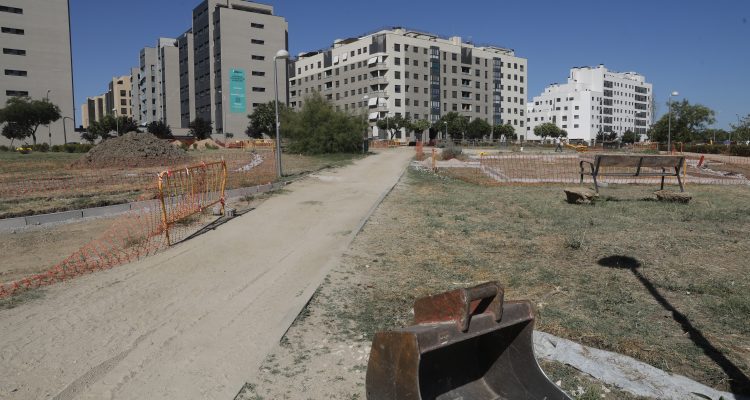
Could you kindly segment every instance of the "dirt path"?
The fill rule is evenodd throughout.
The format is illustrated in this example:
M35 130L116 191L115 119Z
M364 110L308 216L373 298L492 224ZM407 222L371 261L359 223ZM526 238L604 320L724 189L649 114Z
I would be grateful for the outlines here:
M200 237L141 262L95 274L52 287L41 298L0 313L0 399L92 399L231 398L252 376L270 349L278 341L348 245L361 222L383 194L395 184L414 152L408 149L394 149L356 162L352 166L314 175L289 187L288 191L265 202L258 209Z

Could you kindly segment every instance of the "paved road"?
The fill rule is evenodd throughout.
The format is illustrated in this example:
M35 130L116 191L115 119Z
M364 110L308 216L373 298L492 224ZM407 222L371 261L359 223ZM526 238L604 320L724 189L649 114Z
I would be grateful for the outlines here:
M378 203L380 197L396 183L414 151L393 148L344 168L326 171L289 186L288 192L271 198L255 210L200 237L142 261L84 277L49 288L44 298L32 301L13 309L0 311L0 399L231 399L260 365L268 351L278 341L322 281L329 268L339 260L361 222Z

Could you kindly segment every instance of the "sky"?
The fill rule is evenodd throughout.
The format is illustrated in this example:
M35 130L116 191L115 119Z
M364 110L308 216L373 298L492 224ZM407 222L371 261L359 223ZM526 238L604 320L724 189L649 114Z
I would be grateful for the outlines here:
M275 14L285 17L288 22L290 54L327 48L338 38L354 37L383 28L399 26L446 36L458 36L478 44L490 44L514 49L517 56L528 59L528 100L541 93L548 84L566 82L571 67L603 64L611 70L620 72L633 71L643 74L653 84L657 118L667 110L666 101L670 92L679 91L679 98L706 105L716 111L717 122L713 127L726 129L740 117L750 114L750 0L643 0L625 1L590 0L561 1L553 0L482 0L450 2L437 0L379 0L370 2L345 0L268 0L263 2L273 5ZM155 45L159 37L177 37L190 27L192 10L201 0L70 0L74 71L75 101L80 122L80 106L87 97L104 93L112 76L128 74L131 67L137 66L140 48Z

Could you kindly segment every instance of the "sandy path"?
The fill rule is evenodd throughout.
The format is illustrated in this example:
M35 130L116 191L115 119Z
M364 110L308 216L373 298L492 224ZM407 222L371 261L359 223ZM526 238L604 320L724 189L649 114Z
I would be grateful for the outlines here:
M49 289L45 297L0 313L0 398L7 399L108 399L228 399L235 395L290 325L328 271L346 249L360 223L385 191L394 185L414 152L409 149L394 149L356 162L353 166L318 174L290 186L289 191L264 202L258 209L192 241L137 263L94 274Z

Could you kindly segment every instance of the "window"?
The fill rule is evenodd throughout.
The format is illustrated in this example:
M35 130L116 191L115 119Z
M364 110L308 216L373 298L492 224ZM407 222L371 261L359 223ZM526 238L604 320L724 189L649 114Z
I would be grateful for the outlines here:
M127 105L127 100L125 99L121 99L120 101L120 105Z
M6 96L27 96L29 95L28 91L22 91L10 90L6 90Z
M15 28L1 27L2 33L16 34L19 35L24 35L24 32L26 32L22 29Z
M400 107L401 105L401 99L395 99L395 105L396 107Z
M394 88L395 92L397 93L401 93L401 85L395 85Z
M120 96L125 96L127 95L127 91L125 90L120 90Z
M579 128L579 124L574 124L574 128Z
M12 76L23 76L23 77L27 76L27 71L17 70L5 69L5 75Z
M398 43L394 43L394 51L400 51L400 44Z
M23 14L23 9L14 7L4 6L0 6L0 12L5 12L17 14Z
M255 39L251 39L251 43L254 44L262 45L264 44L264 40Z
M261 87L252 87L252 91L255 92L265 92L265 88Z
M5 48L3 50L3 54L16 55L25 56L26 54L26 50L17 49Z
M452 53L451 56L452 61L456 61L457 59L457 55L456 53Z
M265 60L265 56L253 55L251 57L252 60L258 60L260 61ZM305 66L305 70L307 70L307 66Z
M125 108L121 108L120 111L120 115L127 115L127 109Z
M400 79L401 76L400 71L394 71L394 78L396 79Z
M265 72L261 71L253 71L250 73L254 76L265 76Z
M262 29L264 28L264 24L255 23L251 23L251 27L254 28Z
M394 65L400 65L401 63L401 61L399 57L395 57L394 60Z

